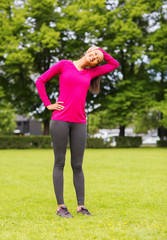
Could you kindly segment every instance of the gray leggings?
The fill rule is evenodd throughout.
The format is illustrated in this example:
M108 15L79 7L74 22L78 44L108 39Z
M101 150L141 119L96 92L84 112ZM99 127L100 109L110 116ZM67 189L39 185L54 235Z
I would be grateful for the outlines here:
M86 143L87 131L85 123L77 123L62 121L54 120L50 120L50 130L54 151L55 161L53 171L53 180L55 193L57 200L57 205L64 204L63 189L63 171L65 163L65 158L68 140L68 135L69 137L71 156L71 164L73 172L73 181L76 193L78 205L84 205L84 176L82 168L83 157Z

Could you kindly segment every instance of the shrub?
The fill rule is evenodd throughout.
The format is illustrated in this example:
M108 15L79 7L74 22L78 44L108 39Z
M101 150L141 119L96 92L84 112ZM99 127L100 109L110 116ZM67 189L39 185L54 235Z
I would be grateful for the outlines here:
M157 146L160 147L167 147L167 140L161 140L157 141Z
M14 149L12 148L21 149L38 148L51 148L51 137L49 136L0 136L0 149Z
M139 147L142 143L142 138L138 136L139 137L132 137L122 136L118 136L120 137L115 137L116 143L116 147L121 148L128 148Z
M21 149L40 148L50 148L52 147L51 138L50 136L0 136L0 149ZM86 147L89 148L106 148L110 147L110 142L104 142L103 138L89 138L88 136ZM68 142L68 146L69 148L69 144Z
M86 147L89 148L106 148L110 147L110 142L106 142L106 144L103 139L104 138L92 138L88 137L87 139L87 143Z

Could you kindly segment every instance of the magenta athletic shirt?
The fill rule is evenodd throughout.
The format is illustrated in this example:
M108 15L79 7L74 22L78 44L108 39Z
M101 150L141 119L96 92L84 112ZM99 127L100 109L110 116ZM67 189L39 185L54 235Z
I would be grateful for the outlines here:
M53 77L59 73L59 96L57 101L61 101L65 109L59 110L54 110L51 119L54 120L65 121L69 122L82 123L86 123L85 105L87 92L89 88L91 80L96 77L106 74L112 71L118 67L119 63L112 57L106 52L100 48L99 49L104 54L104 60L108 63L101 66L90 68L86 68L82 70L78 70L75 66L72 61L68 60L61 60L50 68L37 79L36 84L40 97L43 102L45 106L52 105L47 95L45 87L45 83Z

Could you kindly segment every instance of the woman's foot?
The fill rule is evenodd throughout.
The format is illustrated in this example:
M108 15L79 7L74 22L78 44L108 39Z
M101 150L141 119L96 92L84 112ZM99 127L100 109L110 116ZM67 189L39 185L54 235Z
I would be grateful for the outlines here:
M87 215L92 216L88 210L87 211L86 207L82 206L80 207L78 207L77 212L78 213L82 213L83 215Z
M64 205L62 206L60 206L57 210L57 215L61 217L72 218L74 217L69 213L69 212L66 206Z

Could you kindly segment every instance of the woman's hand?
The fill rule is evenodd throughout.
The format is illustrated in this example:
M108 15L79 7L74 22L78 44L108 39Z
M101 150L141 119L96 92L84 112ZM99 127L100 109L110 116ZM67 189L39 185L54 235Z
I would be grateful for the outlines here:
M85 52L88 53L95 50L99 50L99 47L95 46L91 47Z
M64 108L65 107L59 104L61 103L65 103L63 102L57 102L57 103L49 105L47 107L48 110L63 110Z

